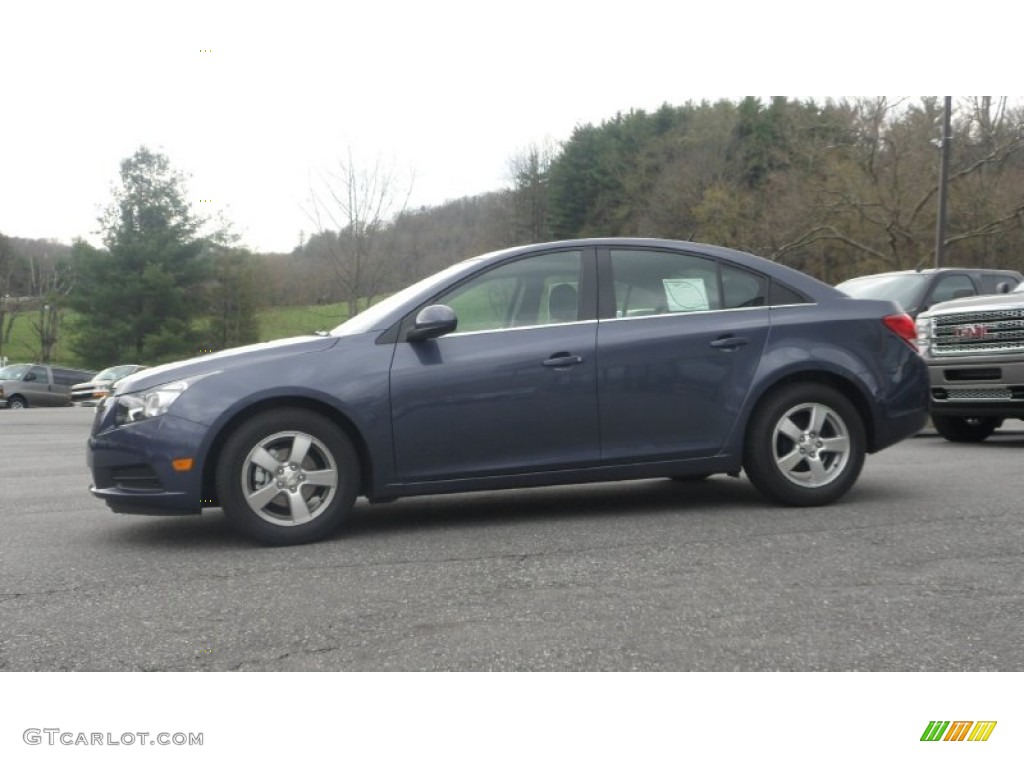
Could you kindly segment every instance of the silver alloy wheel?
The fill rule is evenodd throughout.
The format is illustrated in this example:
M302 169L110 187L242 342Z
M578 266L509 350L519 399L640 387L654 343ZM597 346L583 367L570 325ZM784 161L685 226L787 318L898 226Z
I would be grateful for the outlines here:
M805 488L821 488L832 482L841 475L850 457L851 445L849 431L845 422L837 411L821 403L808 402L797 405L787 411L778 421L772 434L772 456L779 471L788 481Z
M339 474L335 459L325 444L313 436L302 431L286 431L273 434L263 439L249 453L242 466L241 482L243 495L250 509L263 520L278 526L296 526L308 523L328 508L338 488Z
M24 409L25 405L22 400L18 397L13 397L8 401L8 405L9 409Z

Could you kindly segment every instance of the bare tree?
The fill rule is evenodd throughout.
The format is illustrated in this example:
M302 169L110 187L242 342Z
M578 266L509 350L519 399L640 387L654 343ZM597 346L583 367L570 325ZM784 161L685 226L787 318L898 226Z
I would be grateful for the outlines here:
M803 181L812 219L793 231L788 242L777 244L768 254L775 259L812 248L841 247L847 262L834 280L874 269L900 269L924 266L931 262L934 242L934 219L938 188L938 155L936 148L941 107L936 98L923 98L918 102L893 102L879 98L856 100L851 106L855 112L847 140L828 145L825 171L818 180L810 178ZM1024 156L1024 122L1007 110L1005 101L982 97L962 105L954 125L953 166L950 175L950 234L945 238L955 262L979 266L1017 266L1005 262L1005 241L1024 218L1024 197L1020 190L1020 169Z
M9 342L11 332L18 308L18 298L10 295L13 285L13 278L16 262L15 252L8 238L0 233L0 360L4 359L4 345Z
M57 345L60 339L60 333L67 297L71 290L72 282L68 265L60 259L33 256L29 258L30 277L32 292L38 299L38 318L29 321L39 343L37 360L42 363L49 363L53 361Z
M351 316L361 311L360 299L368 305L385 285L395 257L395 241L392 223L406 208L412 188L411 180L406 188L393 168L384 166L379 159L370 167L357 166L350 147L345 161L339 161L337 170L322 176L318 186L311 185L307 212L317 230L306 247L314 253L319 252L329 265Z

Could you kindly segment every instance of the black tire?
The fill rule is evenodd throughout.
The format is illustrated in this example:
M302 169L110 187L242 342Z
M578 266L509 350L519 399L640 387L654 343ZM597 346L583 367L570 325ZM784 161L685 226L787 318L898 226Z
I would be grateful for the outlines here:
M976 418L962 417L955 417L932 414L932 422L938 433L947 440L958 443L976 443L984 441L1002 424L1002 419L995 417L980 417Z
M809 383L780 389L768 395L756 408L747 429L744 450L744 470L755 487L773 501L792 506L815 506L831 503L846 493L861 473L866 453L865 429L859 413L846 397L828 386Z
M291 545L311 542L329 536L344 522L353 507L359 487L359 461L352 443L342 429L325 417L300 408L283 408L261 413L247 420L230 435L219 457L216 473L217 490L224 513L233 526L243 534L269 545Z
M23 409L28 407L27 401L22 397L18 395L13 395L8 399L7 406L10 409Z

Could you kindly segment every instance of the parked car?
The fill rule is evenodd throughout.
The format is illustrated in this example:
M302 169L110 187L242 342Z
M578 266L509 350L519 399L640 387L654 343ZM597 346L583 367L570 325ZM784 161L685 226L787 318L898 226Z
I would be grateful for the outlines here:
M938 304L916 318L920 349L929 369L931 418L936 430L945 438L954 442L979 442L985 440L1008 418L1024 418L1024 283L1007 295L968 298Z
M88 381L77 384L71 387L70 396L73 405L90 406L95 405L104 398L109 395L114 384L121 379L146 367L134 364L125 364L107 368L101 371Z
M864 276L845 281L835 287L855 298L888 299L895 301L913 318L935 304L958 298L1007 293L1024 281L1024 275L1017 271L1007 270L963 268L942 268L889 272Z
M914 322L890 301L856 301L803 273L746 253L709 245L646 239L596 239L523 246L469 259L393 295L326 334L247 346L142 371L127 377L98 409L88 446L94 493L116 512L180 514L218 506L241 532L268 544L293 544L326 537L347 518L358 495L374 502L415 495L653 477L690 479L742 470L768 498L790 505L822 505L838 499L856 482L866 456L917 432L926 422L927 372L915 346Z
M0 406L12 409L20 409L32 406L66 406L70 404L70 390L73 385L89 379L95 375L94 371L33 364L14 364L0 369Z

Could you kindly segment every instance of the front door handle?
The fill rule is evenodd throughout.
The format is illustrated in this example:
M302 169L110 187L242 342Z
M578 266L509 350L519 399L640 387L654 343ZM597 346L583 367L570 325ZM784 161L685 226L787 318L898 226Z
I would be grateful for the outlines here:
M578 355L571 355L568 353L558 353L543 361L542 365L546 367L561 368L565 368L583 363L583 357Z
M729 335L718 338L710 343L710 346L717 349L731 350L745 345L749 343L749 339L745 337L740 337Z

